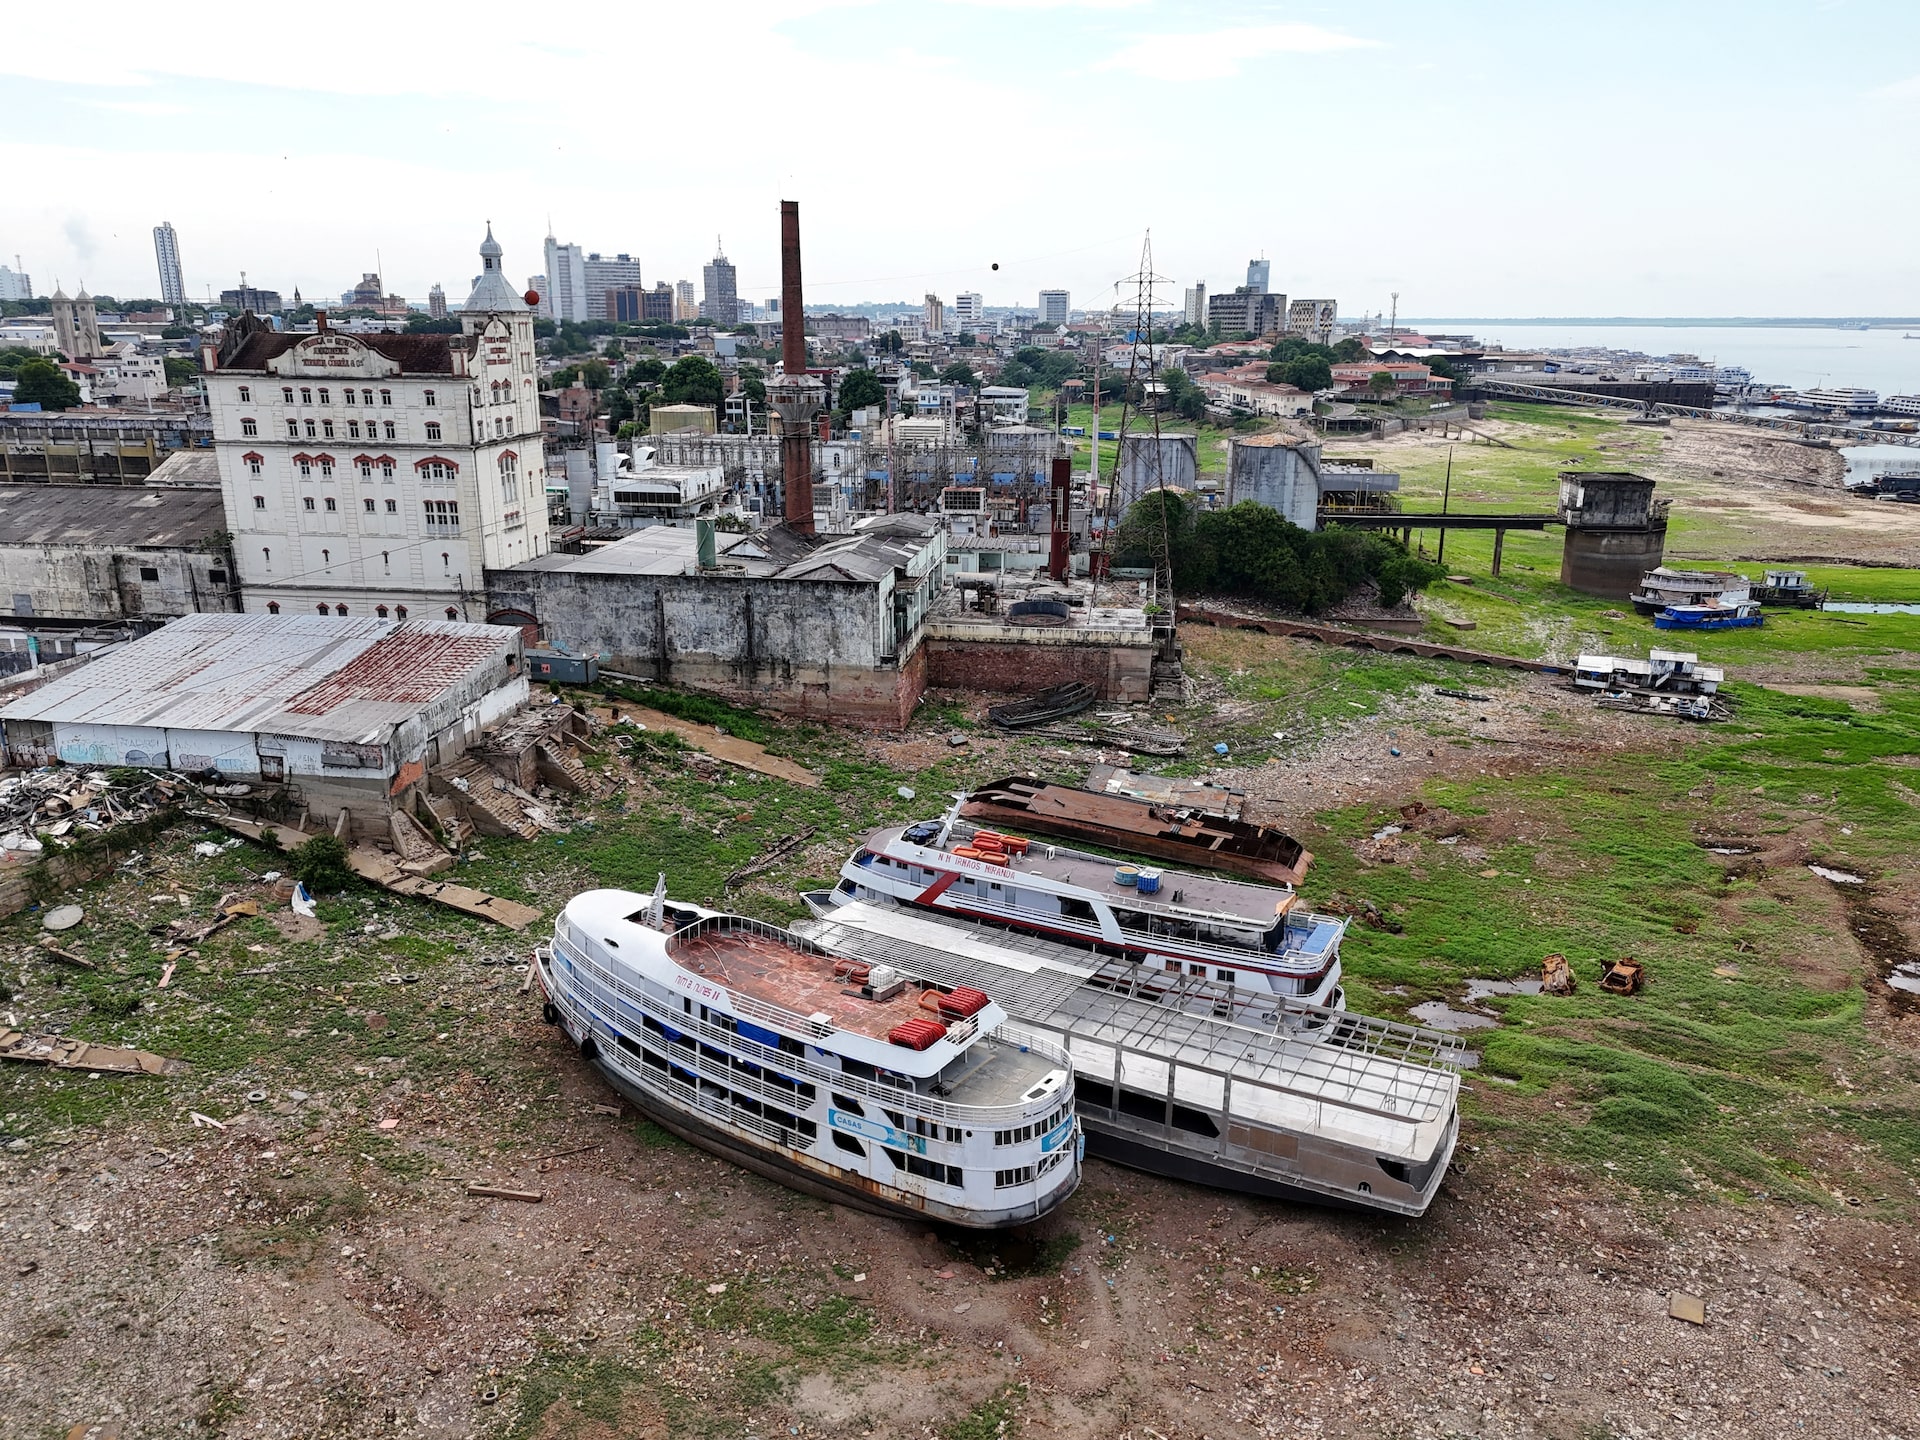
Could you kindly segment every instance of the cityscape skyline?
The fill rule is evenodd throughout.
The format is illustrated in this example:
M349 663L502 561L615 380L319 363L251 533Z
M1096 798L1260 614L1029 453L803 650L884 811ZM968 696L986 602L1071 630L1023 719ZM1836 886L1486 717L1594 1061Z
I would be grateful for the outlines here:
M1070 289L1084 308L1134 271L1149 227L1171 306L1195 279L1230 290L1253 253L1271 256L1275 290L1341 296L1352 311L1410 307L1436 314L1896 314L1920 309L1920 263L1900 241L1920 201L1885 186L1865 202L1872 223L1839 223L1793 186L1761 183L1732 156L1702 165L1715 136L1766 135L1771 167L1816 173L1840 152L1862 173L1895 172L1920 92L1920 14L1885 4L1843 5L1849 26L1803 27L1785 7L1753 7L1735 27L1708 15L1641 5L1567 8L1548 27L1504 0L1478 8L1479 25L1413 11L1351 18L1305 6L1047 5L997 10L1005 25L981 25L979 4L934 4L875 27L871 6L820 1L777 7L751 0L729 28L729 53L748 71L805 72L823 92L859 93L915 68L965 81L978 114L1020 114L1029 134L1078 124L1076 87L1120 93L1146 82L1209 104L1208 134L1260 125L1266 96L1282 83L1301 113L1336 117L1356 181L1375 173L1357 157L1391 155L1393 182L1353 210L1326 200L1317 225L1273 187L1232 184L1235 163L1177 125L1142 128L1127 187L1109 187L1098 208L1059 204L1058 160L1043 147L1008 147L996 161L995 185L933 227L860 203L832 147L771 148L761 106L718 104L702 77L662 76L658 112L693 107L725 163L659 167L631 189L601 182L629 143L622 126L552 126L545 104L610 52L513 39L500 11L469 26L436 12L383 14L397 52L434 53L439 63L404 77L344 64L243 78L205 37L136 11L111 28L82 83L61 60L60 19L29 12L0 59L0 93L15 101L0 163L46 180L15 199L0 252L22 255L37 284L140 297L154 290L151 227L169 217L180 233L190 295L231 286L241 269L286 293L333 294L381 254L392 291L422 296L437 279L459 290L473 224L488 219L525 274L536 273L548 226L603 254L631 253L653 278L697 278L715 232L745 237L735 256L741 295L774 294L779 267L768 221L782 195L797 195L817 220L809 298L850 303L977 290L988 305L1032 305L1041 287ZM585 31L666 53L707 43L701 16L591 8ZM992 44L1013 39L1059 60L1059 85L993 78ZM355 204L307 208L313 176L352 173ZM1615 167L1577 159L1556 116L1579 116ZM455 103L486 94L487 144ZM182 189L180 173L229 174L248 183ZM1190 198L1194 164L1221 181L1202 206ZM1879 37L1871 52L1839 51L1863 22ZM508 96L490 93L503 62L524 79ZM293 23L269 19L264 44Z

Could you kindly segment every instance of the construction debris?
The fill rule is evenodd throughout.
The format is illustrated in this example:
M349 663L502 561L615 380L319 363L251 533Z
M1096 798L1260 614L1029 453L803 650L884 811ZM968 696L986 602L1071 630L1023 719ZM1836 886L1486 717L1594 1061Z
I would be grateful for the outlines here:
M1553 953L1545 957L1542 967L1542 990L1544 994L1567 995L1574 993L1577 984L1569 963L1563 954Z
M545 1197L544 1191L528 1191L471 1182L466 1186L465 1195L470 1198L487 1198L509 1200L531 1203L541 1203Z
M809 788L816 788L822 783L819 776L792 761L771 755L760 745L721 733L717 728L683 720L649 708L621 702L618 707L619 719L648 729L673 733L697 748L733 765ZM595 709L594 718L603 723L613 723L613 709Z
M1600 984L1601 988L1610 992L1623 995L1635 994L1643 984L1643 965L1630 958L1603 963L1604 968Z
M95 963L71 951L62 948L49 939L42 937L39 942L42 949L52 957L68 964L87 970L94 970L98 968Z
M817 827L809 826L800 832L784 836L767 852L753 861L729 874L723 882L723 890L730 890L747 879L767 871L803 846L816 833Z
M42 921L42 928L53 931L65 931L78 925L84 917L84 912L80 906L69 904L56 907L48 911Z
M1695 1325L1705 1325L1705 1310L1704 1297L1680 1291L1676 1291L1669 1294L1669 1316Z
M58 1035L31 1035L16 1029L0 1027L0 1059L45 1064L55 1068L123 1074L175 1075L185 1069L184 1062L137 1049L93 1044L74 1037Z

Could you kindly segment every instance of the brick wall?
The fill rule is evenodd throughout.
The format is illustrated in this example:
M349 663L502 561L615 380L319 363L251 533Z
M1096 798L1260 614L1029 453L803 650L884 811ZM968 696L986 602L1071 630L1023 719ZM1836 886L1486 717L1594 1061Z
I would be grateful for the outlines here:
M1152 651L1149 646L1046 645L1004 641L973 641L944 639L925 642L928 686L936 688L965 689L1001 694L1031 694L1055 685L1081 681L1098 685L1100 701L1132 704L1149 698Z

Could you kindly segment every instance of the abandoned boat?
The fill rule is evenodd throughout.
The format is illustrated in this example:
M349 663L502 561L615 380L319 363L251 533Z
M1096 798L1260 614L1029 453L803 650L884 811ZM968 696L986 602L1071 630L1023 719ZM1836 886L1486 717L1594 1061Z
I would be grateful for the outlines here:
M569 900L537 962L545 1010L612 1085L661 1127L742 1166L818 1197L872 1211L983 1229L1028 1223L1064 1203L1078 1183L1081 1143L1066 1050L1048 1038L1010 1025L1003 1007L977 989L913 982L886 967L838 955L787 931L751 919L665 900L664 886L651 897L615 889L590 890Z
M1748 600L1733 604L1707 604L1671 605L1655 614L1653 624L1660 629L1683 629L1716 630L1762 626L1764 617L1759 602Z
M964 818L993 827L1087 841L1134 855L1150 855L1197 868L1226 871L1277 884L1296 885L1302 881L1313 857L1295 839L1271 827L1189 806L1162 805L1050 783L1023 776L1013 776L976 788L964 801L960 813Z
M1061 963L1055 947L1011 935L965 929L920 912L856 902L833 908L802 931L831 950L947 985L966 985L1000 994L1017 1020L1070 1054L1078 1115L1093 1155L1138 1169L1250 1195L1419 1216L1437 1195L1458 1138L1459 1074L1467 1058L1460 1037L1345 1012L1313 1011L1322 1024L1311 1036L1244 1024L1217 1014L1205 981L1131 968L1141 988L1150 980L1167 993L1154 998ZM1193 1004L1174 992L1197 987Z
M844 862L836 888L804 897L817 915L847 903L895 904L951 919L1026 932L1082 951L1086 969L1117 958L1162 974L1201 977L1272 1010L1272 997L1332 1009L1344 1007L1339 952L1346 921L1306 911L1291 888L1135 866L1074 849L1001 834L962 819L960 801L940 819L876 831Z
M1092 704L1097 694L1096 686L1085 682L1071 682L1044 690L1024 699L990 707L987 713L991 723L1003 729L1022 729L1062 719L1085 710Z

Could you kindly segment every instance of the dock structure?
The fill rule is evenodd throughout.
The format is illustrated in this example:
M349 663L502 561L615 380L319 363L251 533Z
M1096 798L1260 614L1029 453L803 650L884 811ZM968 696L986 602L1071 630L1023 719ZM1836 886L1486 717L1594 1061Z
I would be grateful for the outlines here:
M1227 1018L1239 1012L1229 987L1093 956L1042 940L949 925L899 909L853 902L798 929L820 946L942 986L970 985L992 995L1019 1024L1067 1050L1074 1062L1080 1117L1094 1154L1131 1167L1244 1193L1414 1215L1424 1214L1439 1188L1457 1139L1459 1074L1466 1053L1457 1036L1260 996L1275 1016L1272 1027Z

